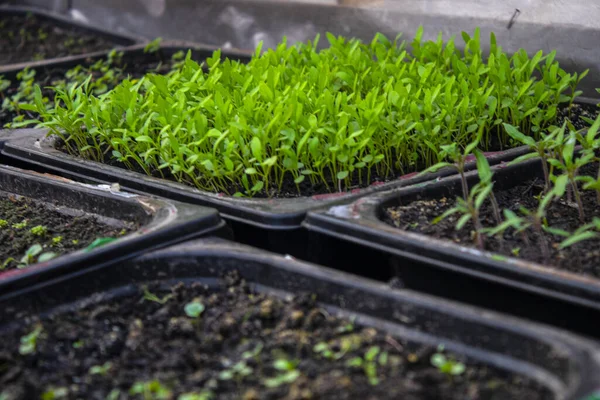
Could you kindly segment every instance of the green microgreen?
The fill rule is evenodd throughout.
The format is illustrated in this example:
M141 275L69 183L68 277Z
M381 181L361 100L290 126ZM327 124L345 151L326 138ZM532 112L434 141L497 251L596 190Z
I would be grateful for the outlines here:
M191 318L197 318L204 312L205 308L204 304L202 304L199 300L195 300L193 301L188 303L184 306L184 310L186 315Z
M454 359L443 354L444 346L439 346L437 352L432 355L430 360L431 364L437 368L440 372L449 376L455 376L463 374L465 372L466 368L464 364L455 360Z
M40 89L33 90L33 103L21 107L40 114L41 125L62 138L69 152L100 162L108 155L126 167L192 185L207 191L250 196L261 194L271 196L282 189L285 182L293 182L300 194L303 181L341 192L355 185L368 185L374 176L384 179L436 165L455 152L465 155L468 146L480 137L479 147L484 151L496 142L502 149L511 146L512 139L501 126L505 122L538 140L542 131L554 122L561 103L570 104L576 94L575 86L585 74L569 74L558 67L555 51L545 55L540 51L530 57L523 49L510 57L498 46L494 34L490 38L490 55L484 55L478 28L473 35L462 34L466 50L459 51L454 38L422 41L423 30L419 28L408 52L405 42L378 34L369 44L328 34L329 48L317 49L317 40L289 47L285 39L275 48L263 52L260 45L249 64L222 58L219 50L206 60L207 71L187 56L180 68L166 75L149 74L139 81L126 80L100 97L91 92L89 79L69 88L54 87L57 100L53 107L47 107Z
M167 400L171 398L172 392L168 388L164 386L157 380L152 380L154 381L137 382L130 388L129 393L131 395L140 395L143 400Z
M20 338L19 353L22 355L27 355L31 354L35 352L37 347L37 342L43 331L43 326L37 326L33 331L26 335L25 335Z
M30 232L35 236L45 236L47 233L47 229L45 226L41 225L38 225L30 229Z

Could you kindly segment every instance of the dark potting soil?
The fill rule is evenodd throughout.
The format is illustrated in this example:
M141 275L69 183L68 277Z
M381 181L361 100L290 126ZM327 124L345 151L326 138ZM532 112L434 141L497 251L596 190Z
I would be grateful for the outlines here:
M83 248L92 243L95 239L105 237L119 237L129 232L136 227L134 223L129 223L119 227L107 225L88 215L78 216L67 215L53 209L47 204L39 203L25 198L10 196L0 198L0 271L18 268L25 268L27 265L19 265L27 250L37 243L43 247L43 252L51 252L59 255ZM45 231L39 227L45 227Z
M9 64L67 56L109 49L115 45L112 41L97 35L83 32L79 29L62 27L53 22L30 14L26 15L6 15L0 17L0 29L3 33L0 37L0 64Z
M318 399L488 400L528 399L533 400L553 398L548 391L533 381L465 360L466 371L451 378L430 365L430 358L437 350L406 342L370 328L356 326L350 321L334 317L317 305L314 296L301 295L285 300L251 292L235 273L225 277L221 289L209 289L199 284L137 288L137 295L95 302L77 310L55 315L15 332L4 334L0 349L0 392L8 400L36 399L45 393L60 393L63 397L41 397L48 398L100 400L109 399L215 399L223 400ZM38 332L33 348L23 350L23 335ZM197 397L177 397L195 393Z
M485 249L506 256L516 257L573 272L600 277L600 239L586 240L561 250L557 248L564 238L545 232L541 236L532 228L525 230L525 238L509 229L501 238L485 236ZM433 225L433 220L455 205L455 198L426 198L386 209L384 219L388 223L406 231L415 232L438 238L450 240L464 246L475 247L474 239L474 228L470 219L463 229L456 231L455 226L460 214L455 214ZM544 183L543 179L536 179L505 190L494 190L500 210L509 209L520 215L519 208L524 207L530 210L536 210L539 203L535 197L543 192ZM550 227L573 232L582 225L579 220L579 215L575 200L569 203L566 194L563 199L551 203L547 211L547 220ZM600 215L600 207L596 201L596 192L581 190L586 217L589 221L594 217ZM492 206L487 201L481 208L481 222L484 227L496 227ZM598 165L588 165L583 168L581 173L592 176L597 175ZM548 245L549 256L544 256L541 245L544 241Z

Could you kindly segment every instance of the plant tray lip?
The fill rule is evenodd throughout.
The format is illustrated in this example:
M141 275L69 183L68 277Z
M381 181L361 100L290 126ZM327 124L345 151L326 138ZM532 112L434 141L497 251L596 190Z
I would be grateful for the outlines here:
M78 268L107 264L130 258L141 252L203 235L217 232L224 228L225 224L220 218L217 210L182 203L166 199L158 199L120 191L106 186L85 184L60 177L21 169L0 164L0 180L3 192L47 203L56 203L67 208L82 210L89 215L103 216L101 211L89 210L64 200L61 205L61 199L75 192L79 200L84 200L120 204L128 218L139 219L140 226L137 230L101 247L88 251L82 249L62 255L46 262L37 263L27 268L0 272L0 294L21 287L39 282L71 271ZM112 218L119 219L117 210Z
M288 198L239 198L203 191L181 183L153 177L121 168L83 159L66 154L54 148L52 138L46 138L46 129L20 129L7 132L0 130L0 137L6 136L4 146L0 145L1 155L45 168L59 175L74 176L102 183L116 182L129 192L150 194L217 208L223 217L268 229L298 229L309 210L356 199L369 194L439 178L455 174L455 170L449 167L427 174L410 173L385 183L374 183L365 188L351 190L350 192L322 194L308 197ZM518 147L513 149L488 154L488 160L492 165L513 159L527 151L526 147ZM475 168L474 160L467 163L467 168Z
M16 64L0 65L0 74L6 78L13 79L17 73L21 71L25 68L38 71L45 68L72 68L77 65L82 64L90 64L96 61L106 58L113 49L109 49L77 55L67 56L58 58L27 62ZM160 50L168 56L171 56L178 51L185 51L190 50L210 57L214 51L219 49L217 47L188 41L169 40L161 42L160 46ZM231 59L241 60L245 62L249 61L253 53L239 49L233 48L221 49L221 53L222 57L227 57ZM138 55L143 54L147 43L135 43L130 45L115 47L119 52L123 52L125 56L129 54Z
M343 235L344 239L411 259L423 261L442 269L447 269L526 290L554 298L600 310L600 279L564 271L548 266L512 257L499 256L492 252L464 246L448 241L413 232L408 232L385 223L381 218L384 208L396 203L398 198L441 187L445 185L458 185L461 181L459 176L449 176L436 181L428 181L414 186L395 189L379 193L337 206L326 208L309 213L303 225L307 229L325 234L337 233ZM491 167L496 177L506 174L534 169L541 171L540 159L533 159L511 165L503 164ZM476 170L465 174L471 183L478 179Z
M131 294L134 285L157 281L168 283L200 281L214 288L224 271L235 270L256 290L278 296L301 292L316 293L322 305L340 316L358 315L357 322L415 341L434 346L443 342L447 349L545 383L559 399L575 400L595 389L593 378L600 370L597 346L590 341L560 330L444 300L407 290L397 291L384 284L223 240L209 238L184 243L146 254L123 265L104 268L89 268L34 287L29 287L0 297L0 315L5 322L0 328L0 332L10 331L29 319L31 313L42 316L71 309L117 296ZM550 350L564 361L553 363L558 370L540 360L536 363L525 358L528 353L519 348L506 347L489 338L495 333L506 341L513 340L529 344L523 346L544 346L540 354ZM74 290L60 290L67 286Z
M0 15L25 15L30 13L42 19L53 22L62 27L73 28L91 34L100 36L113 42L115 48L120 48L138 43L148 41L144 37L121 33L117 33L97 27L88 25L82 22L74 20L63 15L33 7L22 6L0 5ZM0 67L0 74L6 70L15 69L22 69L34 65L42 65L57 61L79 58L85 59L86 56L107 53L110 49L104 51L100 51L87 53L83 53L78 55L52 58L44 60L23 62L11 64L5 64Z

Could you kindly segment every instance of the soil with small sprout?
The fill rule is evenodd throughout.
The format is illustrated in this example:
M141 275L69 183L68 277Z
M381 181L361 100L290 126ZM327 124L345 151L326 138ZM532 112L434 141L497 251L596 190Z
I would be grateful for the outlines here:
M118 227L105 224L88 214L77 216L65 214L49 204L37 202L21 197L0 194L0 276L3 271L19 268L26 268L26 265L19 265L26 252L32 246L39 243L43 248L43 252L51 252L60 255L86 247L99 237L120 237L135 228L135 224L127 222ZM46 228L41 230L32 229L32 228L41 227Z
M81 54L90 52L106 50L116 46L114 42L102 36L84 32L79 29L62 26L54 22L32 14L25 15L5 15L0 18L0 25L2 34L0 38L0 65L17 63L47 59Z
M501 238L484 236L486 250L506 256L515 257L571 272L600 277L600 238L583 241L561 250L559 246L564 238L544 231L541 235L533 229L527 229L522 235L508 229ZM473 223L469 221L461 231L455 229L459 214L451 216L433 225L433 220L456 205L455 197L431 198L422 198L385 209L384 221L403 230L424 234L440 239L450 240L464 246L475 247ZM523 207L535 211L539 203L536 197L542 193L544 188L543 178L524 182L505 190L493 190L501 210L508 209L521 216L519 209ZM578 208L572 195L571 202L566 194L562 199L552 202L547 211L547 222L550 227L573 232L581 226ZM582 199L587 223L600 214L600 208L596 199L596 191L581 191ZM497 226L491 205L488 200L482 207L480 219L484 228ZM579 173L596 177L599 165L586 165ZM548 254L544 254L543 243L547 244Z
M466 363L465 372L450 378L431 366L430 358L437 350L405 341L334 316L319 307L313 295L300 295L286 300L254 292L234 273L225 277L218 289L197 284L167 286L156 284L137 288L137 295L92 303L78 309L49 317L21 330L4 334L0 349L0 393L10 400L22 400L38 398L45 393L58 393L65 399L136 399L149 398L176 399L183 394L196 395L193 399L245 400L298 399L502 400L515 399L541 400L553 398L547 390L533 381L449 355L444 355ZM37 329L38 335L33 352L23 355L18 351L22 337ZM370 359L368 368L358 365ZM196 314L192 314L191 302L195 305Z

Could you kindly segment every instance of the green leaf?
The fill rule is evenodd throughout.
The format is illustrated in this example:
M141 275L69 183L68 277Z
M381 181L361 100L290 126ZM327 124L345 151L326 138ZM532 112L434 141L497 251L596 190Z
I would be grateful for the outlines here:
M337 173L337 178L338 180L342 180L347 178L349 173L348 171L341 171Z
M574 235L570 237L565 240L559 245L559 249L563 249L567 247L571 246L582 241L598 238L598 234L595 232L588 231L577 235Z
M38 262L45 262L57 257L57 254L53 252L43 252L38 258Z
M89 245L83 250L87 252L88 252L97 248L118 240L117 238L107 237L101 237L103 238L98 238L96 239Z
M185 314L189 317L192 318L197 318L204 312L205 308L204 304L203 304L199 301L195 300L186 304L184 307Z
M502 123L506 131L509 136L523 144L533 147L535 147L536 143L534 139L525 135L521 133L518 129L511 125L506 123Z

